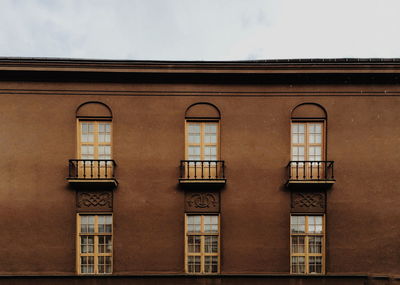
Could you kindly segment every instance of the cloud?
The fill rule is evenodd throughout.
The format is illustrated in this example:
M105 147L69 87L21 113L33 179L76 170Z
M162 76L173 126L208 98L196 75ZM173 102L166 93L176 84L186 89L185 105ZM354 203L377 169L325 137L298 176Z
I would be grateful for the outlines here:
M31 57L60 57L126 59L143 60L232 60L282 58L353 57L400 57L400 41L397 36L400 20L397 16L400 6L400 2L395 0L368 1L320 0L250 0L246 1L234 0L148 0L144 1L138 0L0 0L0 56Z

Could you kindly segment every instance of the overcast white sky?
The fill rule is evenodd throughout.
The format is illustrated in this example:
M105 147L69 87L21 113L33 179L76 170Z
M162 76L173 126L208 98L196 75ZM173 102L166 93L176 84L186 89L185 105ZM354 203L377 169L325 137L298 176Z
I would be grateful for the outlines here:
M52 57L151 60L241 60L297 58L390 57L400 57L400 0L188 0L0 0L0 57Z

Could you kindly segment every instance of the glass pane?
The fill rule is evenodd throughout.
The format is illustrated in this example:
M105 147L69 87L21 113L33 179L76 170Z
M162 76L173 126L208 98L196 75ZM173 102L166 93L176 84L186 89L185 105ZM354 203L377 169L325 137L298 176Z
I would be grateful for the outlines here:
M93 253L94 251L94 236L81 236L81 253Z
M309 236L309 253L322 253L322 237L320 236Z
M305 273L305 257L301 256L292 256L292 273Z
M305 253L305 237L303 236L292 236L292 243L291 250L292 248L292 253Z
M189 133L200 133L200 124L196 123L189 123L188 126Z
M310 256L309 259L309 273L322 273L322 257L320 256Z
M322 233L323 229L322 216L309 216L308 219L308 232L311 233Z
M215 124L211 124L209 123L205 125L205 132L211 134L216 134L217 130L217 125Z
M205 273L217 273L218 271L218 257L216 256L205 256L204 261L205 259Z
M208 253L218 253L218 236L205 236L205 252Z
M88 143L94 142L94 123L92 122L84 122L86 123L81 123L81 142Z
M191 160L200 160L200 146L189 146L188 151L188 159Z
M188 142L191 144L200 144L201 140L200 138L200 134L189 134L188 138Z
M216 124L212 124L208 123L209 124L205 124L205 131L204 138L204 142L208 144L215 144L217 141L217 126Z
M291 216L291 232L294 233L305 233L305 216Z
M81 233L94 233L94 217L92 216L86 215L82 215L81 218Z
M188 232L200 232L201 222L201 217L199 216L188 216L188 221L187 219L188 225Z
M208 216L204 216L204 231L210 233L218 233L218 216L211 216L206 215Z
M101 253L111 253L112 251L112 237L110 236L99 236L98 252Z
M199 236L188 236L188 252L191 253L200 253L201 239L201 237Z
M188 272L191 273L200 273L200 267L201 269L200 262L200 257L198 256L188 256Z

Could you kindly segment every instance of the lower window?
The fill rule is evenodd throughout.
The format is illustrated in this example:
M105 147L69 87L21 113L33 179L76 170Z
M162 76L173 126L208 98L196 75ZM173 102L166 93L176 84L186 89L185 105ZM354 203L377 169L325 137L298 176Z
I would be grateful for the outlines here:
M112 215L110 214L93 215L89 214L78 214L78 219L77 223L78 227L77 248L78 249L77 260L77 268L78 274L112 274L112 268Z
M195 274L215 274L219 273L219 261L220 257L219 252L219 215L190 215L186 215L185 228L185 269L186 273Z
M323 274L325 271L324 265L325 255L325 235L324 216L320 215L291 215L291 235L290 239L291 245L291 274Z

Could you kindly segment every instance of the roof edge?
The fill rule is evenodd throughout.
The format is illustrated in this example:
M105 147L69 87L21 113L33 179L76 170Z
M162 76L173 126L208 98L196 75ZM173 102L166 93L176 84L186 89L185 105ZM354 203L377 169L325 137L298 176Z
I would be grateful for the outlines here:
M146 60L130 60L96 59L58 58L35 58L13 57L0 57L0 71L52 71L75 72L96 72L145 73L252 73L268 74L291 73L400 73L400 58L329 58L325 59L321 58L307 59L277 59L255 60L231 61L168 61Z

